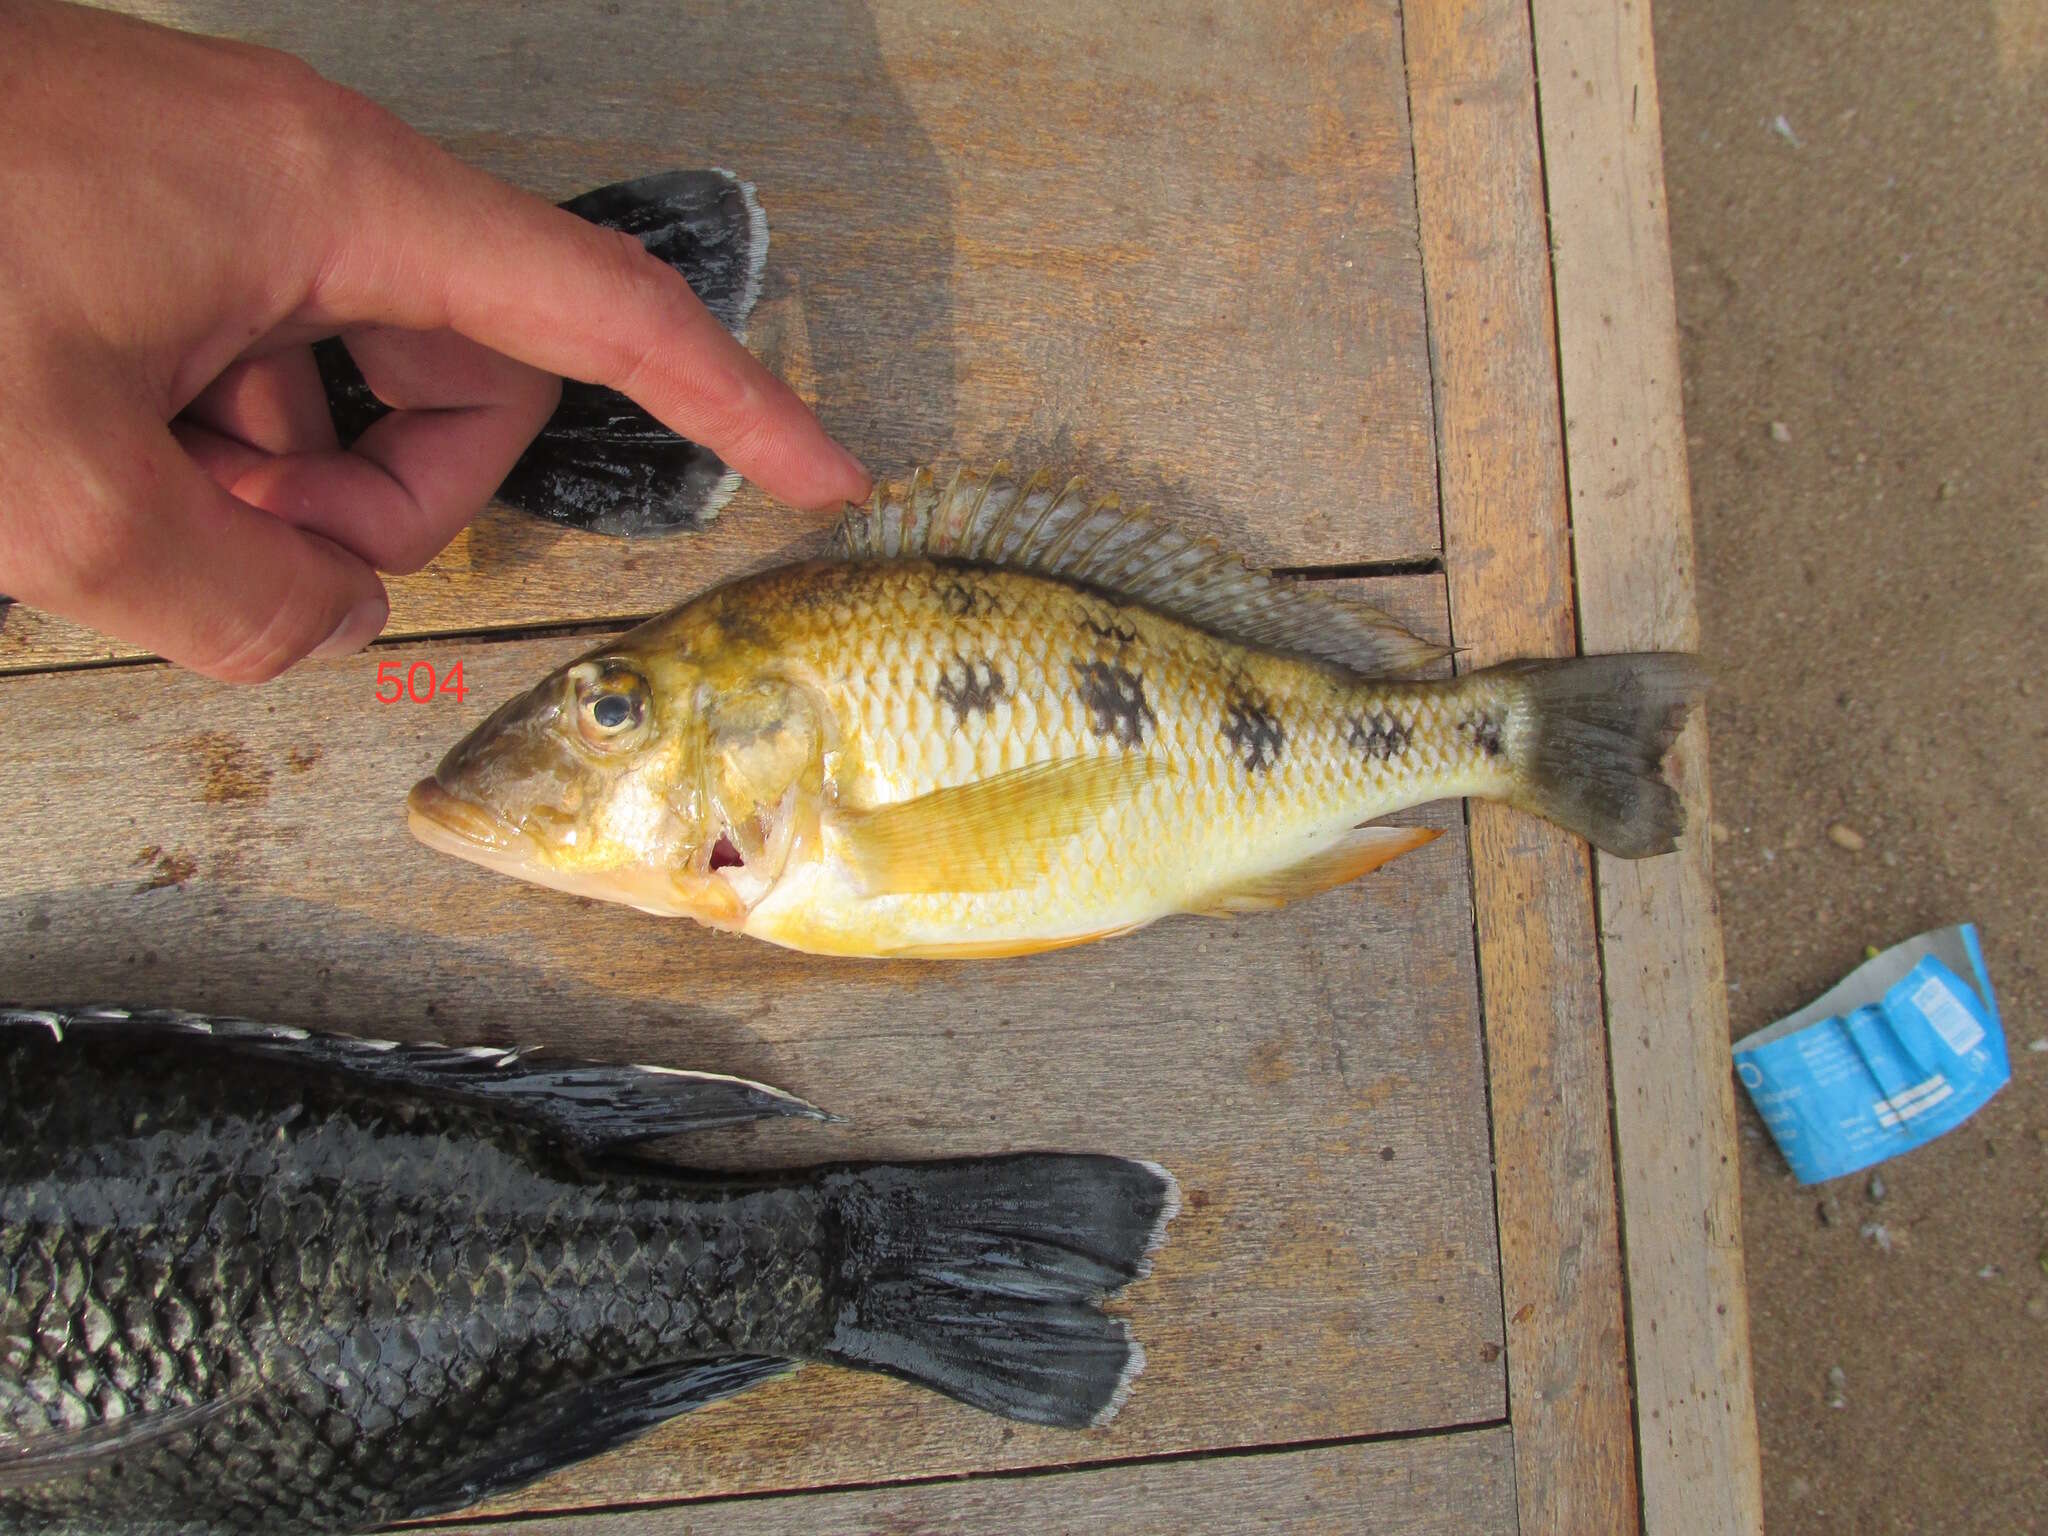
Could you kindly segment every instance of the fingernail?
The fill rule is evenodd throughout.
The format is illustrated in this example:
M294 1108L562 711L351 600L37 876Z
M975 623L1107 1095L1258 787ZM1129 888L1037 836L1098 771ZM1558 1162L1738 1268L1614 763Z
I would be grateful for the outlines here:
M309 654L312 658L321 659L352 655L362 650L380 633L388 617L388 601L381 596L360 601L327 638Z

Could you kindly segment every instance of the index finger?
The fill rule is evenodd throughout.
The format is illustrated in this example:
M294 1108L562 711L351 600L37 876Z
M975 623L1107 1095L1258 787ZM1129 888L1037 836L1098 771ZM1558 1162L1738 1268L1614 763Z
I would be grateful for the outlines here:
M871 483L861 464L829 437L807 406L730 335L679 276L628 235L602 229L462 163L365 101L344 95L351 107L331 116L335 172L346 194L331 197L330 255L315 282L311 303L323 316L347 324L377 322L424 330L446 328L539 369L618 390L673 430L709 448L774 497L805 508L863 499Z

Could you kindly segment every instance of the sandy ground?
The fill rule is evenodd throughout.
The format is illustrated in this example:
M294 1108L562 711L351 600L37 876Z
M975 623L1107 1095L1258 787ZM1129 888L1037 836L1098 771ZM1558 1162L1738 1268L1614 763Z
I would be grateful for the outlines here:
M1962 1129L1882 1167L1882 1195L1863 1177L1799 1187L1743 1102L1743 1200L1768 1527L1774 1532L2048 1531L2048 1053L2027 1051L2048 1029L2048 208L2048 0L1945 4L1663 0L1656 21L1703 606L1718 681L1712 714L1719 887L1737 1037L1807 1002L1878 946L1960 919L1980 926L2014 1054L2013 1084ZM1830 839L1838 823L1862 840L1854 852ZM1830 1406L1830 1369L1842 1371L1841 1406Z

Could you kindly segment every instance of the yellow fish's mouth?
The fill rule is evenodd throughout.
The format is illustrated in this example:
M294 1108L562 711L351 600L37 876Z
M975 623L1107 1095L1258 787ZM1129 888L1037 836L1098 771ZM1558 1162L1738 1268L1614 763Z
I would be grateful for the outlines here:
M557 868L537 837L487 808L452 793L435 778L421 780L407 796L408 829L424 845L529 883L569 894L623 904L660 916L689 916L715 927L734 927L744 920L746 910L725 879L712 872L677 882L664 871L650 866L583 872Z
M415 837L431 848L495 867L524 867L538 860L539 848L533 837L487 808L453 795L432 777L418 782L407 797L408 827Z

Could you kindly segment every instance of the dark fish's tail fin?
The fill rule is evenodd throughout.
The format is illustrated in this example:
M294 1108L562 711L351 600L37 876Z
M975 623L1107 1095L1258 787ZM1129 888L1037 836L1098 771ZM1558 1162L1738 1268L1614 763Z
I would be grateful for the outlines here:
M1661 775L1662 759L1706 685L1705 671L1695 656L1673 653L1644 653L1511 663L1493 671L1516 676L1526 692L1527 722L1513 748L1517 786L1508 798L1517 806L1559 824L1611 854L1635 859L1672 851L1685 819L1677 793Z
M1118 1410L1145 1361L1123 1321L1102 1312L1101 1300L1142 1276L1180 1202L1173 1177L1152 1163L1103 1156L1034 1154L974 1161L845 1169L829 1179L830 1220L844 1246L839 1273L857 1276L838 1300L838 1321L825 1358L903 1377L989 1411L1027 1422L1070 1427L1104 1423Z
M717 516L740 481L711 450L679 436L627 398L603 386L568 380L555 413L495 493L498 501L569 527L612 536L632 537L698 530ZM586 221L636 237L649 252L681 275L721 325L742 341L761 286L769 239L767 223L752 186L726 170L667 171L595 189L561 206ZM339 338L328 338L313 348L338 436L350 443L386 413Z

